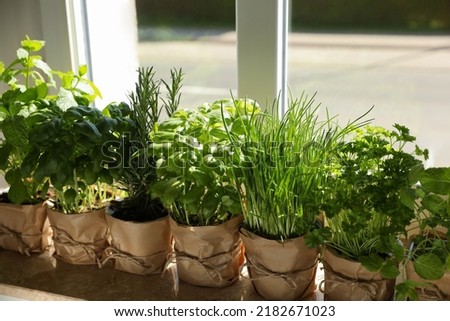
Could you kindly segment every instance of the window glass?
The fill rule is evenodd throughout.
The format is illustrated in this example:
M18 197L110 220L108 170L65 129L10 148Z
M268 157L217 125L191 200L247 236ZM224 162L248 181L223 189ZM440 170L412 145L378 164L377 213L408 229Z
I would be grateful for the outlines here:
M142 67L154 67L158 77L167 79L171 68L182 68L185 74L181 102L181 107L194 107L203 103L225 98L231 97L230 90L235 93L237 86L236 41L235 32L235 0L219 0L215 1L203 0L182 1L172 0L158 1L136 0L139 32L139 62Z
M339 114L342 122L360 115L374 106L370 115L374 120L374 124L390 128L395 123L406 125L417 138L418 145L430 149L430 166L448 165L450 161L450 127L447 122L450 117L450 4L446 1L436 1L426 2L415 0L408 1L390 0L371 2L359 0L325 1L292 0L292 22L289 43L288 81L291 91L297 95L303 91L310 95L316 94L316 101L329 109L332 115Z

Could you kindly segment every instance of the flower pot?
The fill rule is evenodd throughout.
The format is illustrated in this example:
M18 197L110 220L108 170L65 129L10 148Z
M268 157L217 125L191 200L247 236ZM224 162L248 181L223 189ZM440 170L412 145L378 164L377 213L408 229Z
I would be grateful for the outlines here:
M225 287L230 285L239 279L239 272L244 260L242 243L239 237L238 228L243 218L239 216L217 226L202 226L194 227L182 225L177 223L170 217L169 220L173 238L173 249L166 266L175 262L176 272L176 278L193 285L209 287Z
M264 238L257 235L241 227L240 233L245 247L245 254L250 277L257 292L266 299L273 300L290 300L303 299L314 293L316 287L315 280L318 258L318 250L315 248L308 248L305 243L304 237L289 239L283 242Z
M46 210L43 204L29 205L18 205L6 203L0 203L0 248L8 250L17 251L23 254L29 255L33 252L39 253L45 250L50 243L50 233Z
M368 271L360 262L350 260L338 255L334 250L325 247L324 252L324 266L325 274L324 279L320 285L319 290L324 293L324 299L334 301L379 301L392 300L394 295L395 285L396 279L383 279L380 274Z
M145 222L133 222L120 220L110 215L106 215L106 220L110 230L111 240L111 245L105 251L106 257L102 265L111 259L114 261L114 268L120 270L131 273L144 275L157 274L161 272L166 261L169 250L171 238L168 217L161 218L153 221Z
M430 284L429 286L416 288L417 292L419 296L419 300L428 301L437 301L450 300L450 272L445 273L443 277L437 280L426 280L422 278L416 273L414 269L413 262L409 261L406 265L406 271L407 279L417 282Z
M108 227L106 222L104 209L95 211L77 214L66 214L50 209L46 209L53 233L53 238L55 249L55 256L59 259L68 263L84 265L97 264L100 259L103 252L108 245L107 237L108 231Z

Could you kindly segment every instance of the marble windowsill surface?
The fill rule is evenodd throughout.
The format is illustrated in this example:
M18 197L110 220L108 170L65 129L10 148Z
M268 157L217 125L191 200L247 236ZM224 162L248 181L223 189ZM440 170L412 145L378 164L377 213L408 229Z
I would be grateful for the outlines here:
M158 275L146 276L136 275L116 270L109 263L100 269L94 265L87 266L73 265L58 260L46 253L28 257L15 252L0 250L0 300L79 300L104 301L145 301L149 300L170 301L182 300L186 301L229 300L264 300L255 291L250 280L242 278L231 286L223 289L199 287L180 282L178 295L175 295L172 289L172 284L169 274L162 278ZM309 300L323 300L322 294L317 291ZM321 281L322 275L321 269L318 269L317 284Z

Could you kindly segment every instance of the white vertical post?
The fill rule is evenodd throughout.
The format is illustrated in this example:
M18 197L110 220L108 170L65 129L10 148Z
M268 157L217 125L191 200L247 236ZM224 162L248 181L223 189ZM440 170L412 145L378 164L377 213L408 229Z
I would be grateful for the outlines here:
M287 45L289 10L289 0L236 0L237 57L238 61L238 96L243 97L254 98L264 110L270 108L276 99L278 99L278 112L281 116L285 112L287 103Z

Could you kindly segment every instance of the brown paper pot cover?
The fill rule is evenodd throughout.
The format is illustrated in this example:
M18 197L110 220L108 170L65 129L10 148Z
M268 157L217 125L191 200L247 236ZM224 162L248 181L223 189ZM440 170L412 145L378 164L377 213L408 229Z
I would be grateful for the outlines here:
M49 245L51 236L45 207L41 204L31 205L24 205L6 204L0 203L0 249L16 251L27 254L34 252L40 253Z
M245 252L250 276L257 292L266 299L271 300L293 300L306 298L314 292L316 287L315 280L318 257L318 250L308 248L305 243L304 237L299 237L282 242L261 237L241 227L240 233L245 246Z
M65 214L47 208L48 217L53 231L53 237L55 249L55 256L60 259L68 263L82 265L97 264L103 252L108 245L107 237L108 227L106 222L104 209L96 211L78 214Z
M431 285L426 287L416 289L419 295L419 299L424 301L437 300L450 300L450 272L445 273L441 279L435 280L424 280L416 273L414 269L413 262L407 262L406 269L407 279L423 283L428 283Z
M379 273L370 272L359 262L347 259L338 255L334 250L324 248L324 259L325 277L320 289L324 294L325 300L338 301L383 301L393 299L395 287L395 279L383 279Z
M115 269L131 273L145 275L160 273L165 264L169 250L171 238L168 216L154 221L144 222L132 222L120 220L115 218L110 215L106 215L106 220L110 229L111 241L111 245L106 251L107 258L104 260L113 259Z
M232 219L218 226L206 226L194 227L177 224L171 217L169 221L173 237L174 245L169 262L176 262L177 271L179 279L193 285L209 287L224 287L230 285L238 279L240 270L244 260L242 243L239 237L238 228L243 218L240 216Z

